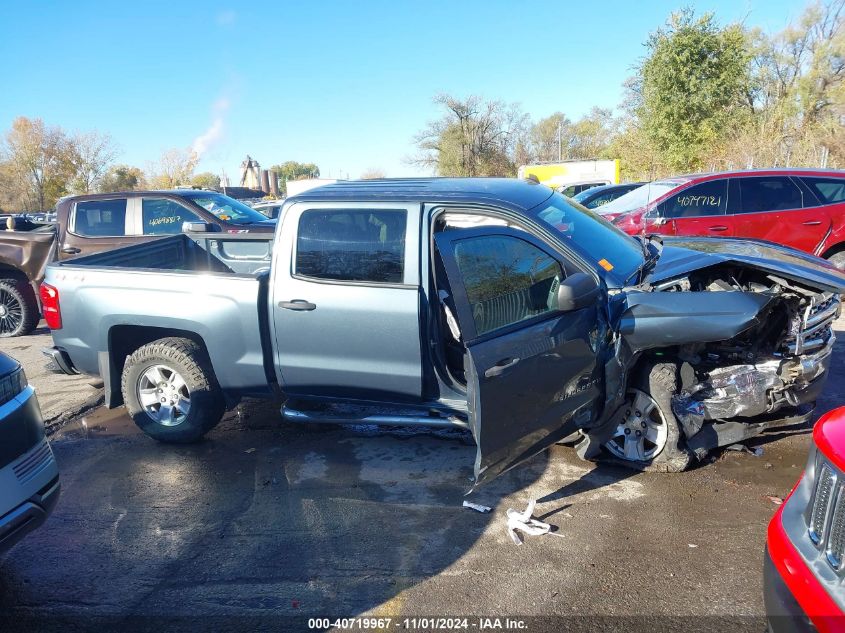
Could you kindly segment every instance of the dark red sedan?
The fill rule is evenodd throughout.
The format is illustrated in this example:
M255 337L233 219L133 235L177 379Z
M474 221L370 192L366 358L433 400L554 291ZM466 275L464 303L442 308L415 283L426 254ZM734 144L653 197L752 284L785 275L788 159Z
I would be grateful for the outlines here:
M815 425L811 450L802 478L769 524L764 565L764 598L770 629L775 633L801 631L842 632L845 627L845 508L845 407L840 407L822 417Z
M825 258L841 269L845 269L845 171L813 169L765 169L682 176L649 183L603 206L599 212L629 234L654 233L669 235L755 238L774 242Z

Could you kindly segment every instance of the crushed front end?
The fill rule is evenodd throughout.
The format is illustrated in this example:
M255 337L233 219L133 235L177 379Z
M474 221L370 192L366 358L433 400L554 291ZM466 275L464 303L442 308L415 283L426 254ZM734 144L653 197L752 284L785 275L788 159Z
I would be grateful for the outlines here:
M678 346L676 353L679 367L680 391L672 398L672 408L685 436L688 449L701 459L711 448L737 442L757 434L766 428L804 422L811 416L814 404L824 387L831 361L835 337L832 324L842 311L839 294L821 291L755 269L720 267L712 270L699 271L655 290L687 292L697 290L705 292L751 292L768 296L770 300L758 315L754 325L729 340L706 343L690 343Z

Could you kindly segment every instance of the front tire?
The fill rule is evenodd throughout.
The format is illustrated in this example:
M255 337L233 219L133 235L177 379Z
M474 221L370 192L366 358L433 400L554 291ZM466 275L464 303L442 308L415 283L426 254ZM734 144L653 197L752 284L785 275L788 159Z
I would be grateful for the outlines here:
M225 403L207 354L202 346L190 339L178 338L164 338L145 345L134 352L125 363L121 384L124 401L129 414L142 432L159 441L169 443L190 443L200 439L220 421L225 411Z
M622 411L615 435L604 446L604 450L611 455L614 461L636 470L667 473L685 471L694 460L686 448L680 425L672 411L671 399L678 389L677 368L675 364L654 362L645 366L628 392L628 401Z
M0 279L0 337L14 337L29 334L34 330L40 319L39 307L33 289L26 279L14 277Z

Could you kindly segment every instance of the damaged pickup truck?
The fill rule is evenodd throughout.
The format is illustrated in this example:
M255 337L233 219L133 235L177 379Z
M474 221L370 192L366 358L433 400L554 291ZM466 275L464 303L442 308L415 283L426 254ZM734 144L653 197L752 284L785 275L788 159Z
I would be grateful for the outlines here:
M715 447L747 438L771 426L806 420L827 377L845 277L823 260L772 244L739 240L631 238L592 212L533 182L505 179L422 179L336 183L286 200L270 262L240 263L238 270L216 256L238 241L256 239L249 235L181 235L50 265L42 291L44 312L55 341L51 353L63 369L103 376L108 407L124 403L140 429L160 441L185 442L202 438L242 396L285 395L284 418L292 421L468 427L477 442L476 485L491 479L556 442L575 437L582 458L616 460L637 469L680 471Z

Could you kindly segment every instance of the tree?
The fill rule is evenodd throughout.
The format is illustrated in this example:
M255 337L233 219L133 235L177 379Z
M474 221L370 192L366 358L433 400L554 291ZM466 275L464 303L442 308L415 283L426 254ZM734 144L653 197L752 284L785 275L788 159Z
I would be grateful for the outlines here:
M756 160L758 164L819 165L827 161L829 151L834 163L843 164L845 157L841 117L845 112L845 0L835 0L826 4L816 2L806 8L798 23L771 37L756 30L752 35L754 54L752 65L752 89L749 98L756 115L753 127L735 141L735 149L747 148L743 141L748 141L754 149L749 162Z
M144 174L140 168L124 165L115 165L106 172L100 181L99 186L99 192L129 191L138 189L142 189L146 187L146 179Z
M59 197L66 194L74 174L73 157L67 137L59 127L47 127L42 120L19 117L13 121L11 129L7 132L3 149L3 181L7 183L2 192L4 206L30 211L50 209Z
M157 163L149 170L151 174L150 181L151 186L156 189L171 189L190 184L198 159L196 153L188 149L173 148L164 152Z
M549 162L568 159L570 155L570 146L572 142L571 133L571 122L563 113L558 111L540 120L532 126L530 132L531 154L530 162Z
M311 178L320 178L320 169L315 163L300 163L296 161L286 161L286 162L273 166L269 169L278 173L280 183L279 184L281 193L286 193L286 182L290 180L299 180Z
M751 112L748 96L751 92L750 63L751 59L749 43L744 30L736 24L720 28L711 12L697 18L690 8L671 15L665 27L651 34L647 43L648 55L639 67L637 91L641 100L637 114L643 134L665 158L665 162L672 170L685 171L699 169L706 164L708 156L723 142L728 131L746 125Z
M209 189L216 189L220 187L220 177L214 173L208 172L202 172L193 176L190 182L191 186Z
M362 173L360 177L361 180L384 179L386 176L385 172L379 168L369 168Z
M516 170L517 155L524 150L528 137L528 118L516 104L506 104L500 101L485 101L475 95L462 99L443 94L435 97L434 101L443 111L441 118L431 123L413 139L421 153L410 162L431 169L441 176L513 176Z
M74 193L88 193L93 192L118 153L110 136L94 131L85 133L78 134L68 140L70 159L73 163L74 175L71 182L71 188Z
M574 159L581 159L609 158L613 157L607 153L610 143L615 134L616 121L611 110L597 107L593 107L588 114L584 116L572 125L570 129L571 136L569 150L570 156Z

